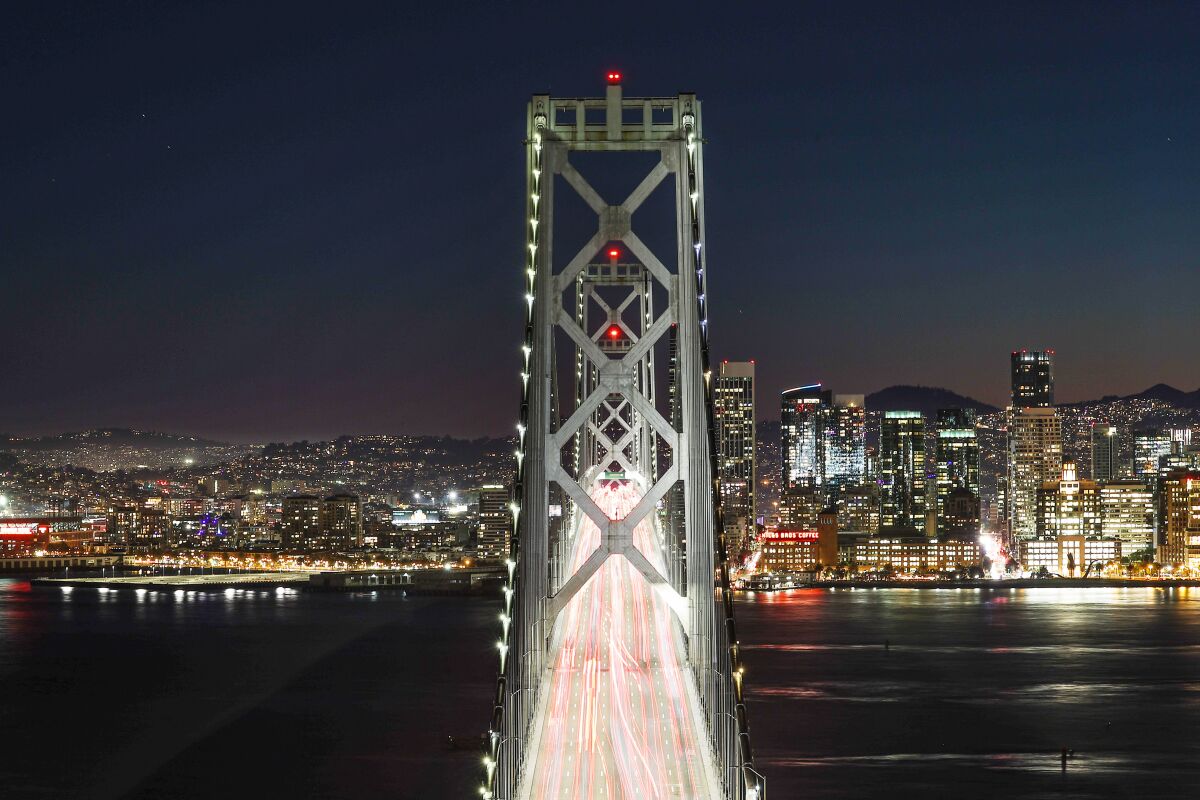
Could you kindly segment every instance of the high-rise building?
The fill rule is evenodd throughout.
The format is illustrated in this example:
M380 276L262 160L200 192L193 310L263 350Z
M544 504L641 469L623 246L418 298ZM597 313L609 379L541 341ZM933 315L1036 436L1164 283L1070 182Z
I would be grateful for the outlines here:
M861 486L866 478L865 429L865 397L860 394L833 394L831 405L818 408L819 426L818 448L820 464L819 481L834 495L847 487Z
M881 422L879 460L879 480L881 500L880 531L892 528L910 528L925 529L926 493L924 439L925 428L923 415L918 411L886 411Z
M783 478L783 487L820 486L827 497L835 495L844 487L861 485L866 480L865 407L863 395L846 394L834 395L818 383L785 391L781 397L781 415Z
M1121 431L1117 426L1109 424L1093 424L1090 435L1092 464L1091 475L1093 480L1106 481L1126 475L1128 471L1121 457Z
M1101 513L1099 487L1095 481L1078 478L1075 462L1064 462L1059 479L1044 482L1037 492L1037 513L1036 534L1042 538L1057 538L1063 536L1095 537L1101 534Z
M1062 448L1061 421L1055 409L1044 407L1022 407L1010 409L1009 419L1006 500L1009 536L1016 539L1033 537L1037 531L1037 494L1042 485L1059 477L1062 469Z
M780 525L785 528L810 528L816 526L819 514L826 506L823 492L815 486L798 485L785 489L780 496L779 519Z
M1163 475L1158 484L1158 532L1156 546L1156 560L1166 565L1186 566L1194 570L1200 570L1200 471L1176 470Z
M937 418L936 467L937 526L938 533L946 533L950 529L948 504L952 493L956 490L965 490L976 498L975 508L978 513L980 452L976 430L977 418L974 409L940 409ZM956 499L953 527L960 530L963 526L962 514L971 504L963 502L961 493ZM974 525L978 528L979 519L975 518Z
M756 476L754 362L735 362L723 361L714 385L714 413L719 461L723 514L726 532L738 527L744 535L753 531L755 512L755 496Z
M479 523L476 548L477 557L482 560L502 560L509 557L513 525L513 518L509 488L499 485L485 485L479 491Z
M316 547L320 532L321 500L317 496L304 494L285 497L282 503L282 514L280 527L282 546L287 549L312 549Z
M363 531L361 503L358 496L344 493L329 496L323 501L320 516L319 548L325 550L345 550L362 545Z
M1171 455L1175 447L1170 432L1152 431L1145 431L1134 434L1134 474L1139 477L1150 477L1159 474L1160 459Z
M1053 359L1054 351L1030 351L1023 350L1011 352L1011 370L1012 408L1044 408L1053 407Z
M816 486L822 483L819 432L822 421L821 409L832 405L832 394L818 383L786 390L781 395L782 487Z
M1153 548L1156 528L1156 505L1153 491L1144 481L1130 478L1117 479L1099 482L1101 521L1101 535L1107 538L1115 538L1122 541L1122 551L1127 554Z
M964 488L953 488L940 506L938 520L939 536L973 539L978 539L981 522L981 503L979 495Z
M873 483L866 483L859 486L847 487L838 492L836 499L836 509L840 529L873 534L878 533L880 522L879 486Z

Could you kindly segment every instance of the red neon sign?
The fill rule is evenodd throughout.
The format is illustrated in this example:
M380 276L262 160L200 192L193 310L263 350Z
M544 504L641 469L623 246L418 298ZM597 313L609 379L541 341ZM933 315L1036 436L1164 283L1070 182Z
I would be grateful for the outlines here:
M767 531L764 535L765 539L777 541L810 541L819 539L819 532L815 530L778 530L776 531Z

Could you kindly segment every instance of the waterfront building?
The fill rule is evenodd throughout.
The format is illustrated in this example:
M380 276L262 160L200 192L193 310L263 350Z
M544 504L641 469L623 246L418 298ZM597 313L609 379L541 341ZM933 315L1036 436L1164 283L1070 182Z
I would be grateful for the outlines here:
M1064 462L1059 479L1042 483L1037 493L1037 514L1036 535L1040 538L1056 538L1064 536L1094 537L1101 535L1100 493L1097 482L1078 478L1075 462Z
M1037 532L1037 493L1042 484L1060 477L1062 465L1062 448L1061 421L1055 409L1046 407L1023 407L1009 409L1008 453L1006 493L1008 528L1010 537L1017 539L1034 537Z
M886 411L881 422L879 462L879 481L881 501L880 530L901 527L925 528L926 496L924 442L924 419L919 411Z
M314 495L303 494L286 497L283 501L280 526L281 540L284 548L296 550L316 548L320 533L321 499Z
M479 491L479 517L476 547L477 557L481 560L503 560L509 558L513 525L513 516L509 488L501 485L485 485Z
M1093 424L1090 435L1091 453L1091 476L1093 480L1104 481L1128 475L1130 470L1127 465L1122 462L1121 451L1122 432L1117 426L1109 424Z
M1119 540L1097 537L1087 537L1076 535L1055 537L1038 537L1020 541L1019 546L1019 560L1024 569L1031 572L1045 571L1066 577L1082 577L1087 574L1090 564L1094 573L1096 568L1122 557L1122 544Z
M737 530L739 540L754 531L756 474L754 362L735 362L723 361L714 385L714 423L716 428L723 515L726 533Z
M1124 553L1128 554L1154 548L1156 527L1156 504L1153 490L1146 482L1131 478L1107 480L1099 482L1101 533L1103 537L1121 540Z
M977 531L979 523L978 512L980 452L976 429L977 418L973 409L956 409L939 409L937 418L936 461L936 493L937 529L939 534L945 534L949 529L950 510L948 506L952 493L958 492L954 527L962 527L961 513L968 507L959 489L975 497L976 514L973 524ZM968 526L973 522L968 520Z
M763 572L805 572L814 570L820 562L820 532L814 528L810 529L769 528L762 533L760 542L761 552L758 569Z
M1161 477L1158 484L1158 532L1156 546L1156 560L1166 565L1183 566L1195 570L1200 570L1200 471L1186 470L1175 470Z
M898 573L911 573L969 568L981 564L983 553L977 540L950 538L928 538L914 531L906 535L885 535L860 539L855 545L855 562L858 568L878 571L890 567Z
M801 486L816 486L821 484L821 462L819 450L820 437L818 432L822 422L821 409L832 405L832 393L826 390L819 383L789 389L781 393L781 424L782 488Z
M1053 408L1053 361L1054 351L1030 351L1022 350L1011 352L1011 380L1012 398L1011 407L1016 408Z

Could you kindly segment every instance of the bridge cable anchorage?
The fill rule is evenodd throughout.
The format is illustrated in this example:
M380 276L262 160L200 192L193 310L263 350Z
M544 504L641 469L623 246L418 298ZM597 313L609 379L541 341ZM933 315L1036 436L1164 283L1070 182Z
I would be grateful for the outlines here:
M722 525L709 363L700 103L693 94L646 98L624 98L620 73L612 72L603 97L568 98L534 95L527 109L526 241L522 297L526 311L512 504L513 528L496 643L499 665L491 723L484 739L483 780L478 793L488 800L676 796L708 800L761 800L766 786L753 764ZM649 152L657 161L622 203L611 205L570 158L577 153L601 153L615 162ZM675 202L676 257L663 263L632 229L633 214L649 215L644 202L661 186L671 187ZM576 193L595 220L595 231L563 266L555 268L556 227L555 189ZM570 361L559 364L556 348L568 349ZM665 373L666 393L656 390Z

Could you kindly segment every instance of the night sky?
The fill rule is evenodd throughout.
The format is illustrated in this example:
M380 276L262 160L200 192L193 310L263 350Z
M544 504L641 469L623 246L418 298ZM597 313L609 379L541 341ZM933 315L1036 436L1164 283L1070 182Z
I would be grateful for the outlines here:
M620 68L630 97L695 90L703 99L713 357L758 360L760 414L773 417L780 388L819 379L838 392L868 392L896 383L939 385L1000 405L1005 397L1010 349L1055 348L1060 401L1137 391L1161 380L1191 391L1200 383L1200 3L920 4L787 3L774 11L749 4L484 4L468 9L453 3L289 4L26 4L0 23L0 277L0 432L26 434L118 425L241 440L321 438L344 433L508 433L516 416L521 318L524 112L529 94L599 95L605 70Z

